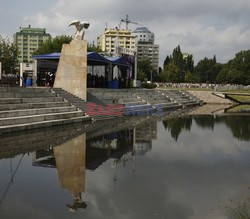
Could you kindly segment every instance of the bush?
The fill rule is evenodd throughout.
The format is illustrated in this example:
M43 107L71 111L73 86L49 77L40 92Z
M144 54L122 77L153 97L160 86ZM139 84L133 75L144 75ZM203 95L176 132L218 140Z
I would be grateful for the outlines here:
M156 88L158 86L154 83L142 83L142 86L143 88L152 89Z

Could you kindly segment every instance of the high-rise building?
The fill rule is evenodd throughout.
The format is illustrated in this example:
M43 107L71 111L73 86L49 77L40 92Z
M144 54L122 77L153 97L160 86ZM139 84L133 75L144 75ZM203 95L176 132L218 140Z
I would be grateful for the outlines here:
M46 29L44 28L31 28L30 24L28 27L22 28L20 26L20 31L15 33L14 36L14 42L17 46L19 50L19 53L18 58L19 62L31 62L33 61L32 57L33 53L37 48L38 50L39 45L50 38L50 34L46 33Z
M137 37L137 54L138 60L149 59L154 69L158 72L159 72L159 45L155 45L154 42L154 33L153 33L145 27L139 27L135 29L134 33Z
M136 36L129 30L127 30L116 28L112 29L105 29L104 33L97 38L98 47L100 48L102 52L104 52L113 56L116 56L123 53L126 54L134 55L134 53L136 50Z

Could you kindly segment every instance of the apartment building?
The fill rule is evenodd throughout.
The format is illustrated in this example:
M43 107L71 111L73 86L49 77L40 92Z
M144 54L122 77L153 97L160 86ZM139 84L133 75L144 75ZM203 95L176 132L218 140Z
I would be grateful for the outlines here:
M33 62L32 56L34 51L38 49L39 45L47 40L51 37L50 34L46 33L46 29L44 28L33 28L29 25L28 27L23 27L25 28L20 27L20 31L15 33L14 36L14 42L17 46L19 50L19 53L18 58L19 62L29 62L27 63Z
M117 56L123 53L123 54L127 54L134 55L134 54L136 50L136 37L131 30L127 30L116 28L112 28L114 29L105 29L104 33L97 38L97 43L102 52L104 52L108 55L115 56Z

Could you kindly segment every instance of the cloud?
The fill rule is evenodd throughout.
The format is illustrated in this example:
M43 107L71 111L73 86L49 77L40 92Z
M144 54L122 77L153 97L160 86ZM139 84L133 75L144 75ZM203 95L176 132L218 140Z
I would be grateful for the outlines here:
M73 19L88 20L91 24L86 36L87 40L91 42L96 40L97 36L103 33L106 23L110 27L118 26L121 18L124 18L126 14L129 14L131 20L142 24L155 33L156 43L160 45L160 64L167 55L171 54L173 49L179 44L183 52L187 52L193 54L196 62L205 57L212 57L215 53L218 61L225 62L232 58L237 51L250 48L250 26L248 21L250 20L250 2L247 0L212 0L208 1L190 0L189 1L183 0L174 1L166 0L141 0L135 1L129 0L125 1L119 0L109 0L105 1L99 0L84 2L80 0L58 0L47 4L49 5L41 10L34 8L34 13L23 16L21 20L23 25L33 24L32 26L46 27L48 32L53 35L62 34L73 34L74 30L68 27L68 23ZM129 24L132 30L136 28L136 25ZM27 4L30 0L26 0Z

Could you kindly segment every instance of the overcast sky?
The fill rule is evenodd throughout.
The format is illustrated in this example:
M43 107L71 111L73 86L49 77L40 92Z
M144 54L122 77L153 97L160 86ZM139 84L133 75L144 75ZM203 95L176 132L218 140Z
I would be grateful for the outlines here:
M241 50L245 50L250 49L250 0L211 0L207 1L201 0L121 0L95 0L89 1L74 0L0 0L0 35L11 37L20 27L29 26L46 28L48 33L53 36L61 34L74 34L74 27L68 27L69 22L76 19L90 21L90 27L85 36L89 42L96 41L96 37L103 33L106 24L107 22L109 28L118 26L121 18L125 18L127 13L131 20L142 24L155 33L155 43L160 45L160 66L167 55L171 54L173 49L179 44L183 52L193 54L196 63L205 56L211 58L215 54L219 62L225 62L234 57L235 53ZM137 26L130 24L129 29L134 30Z

